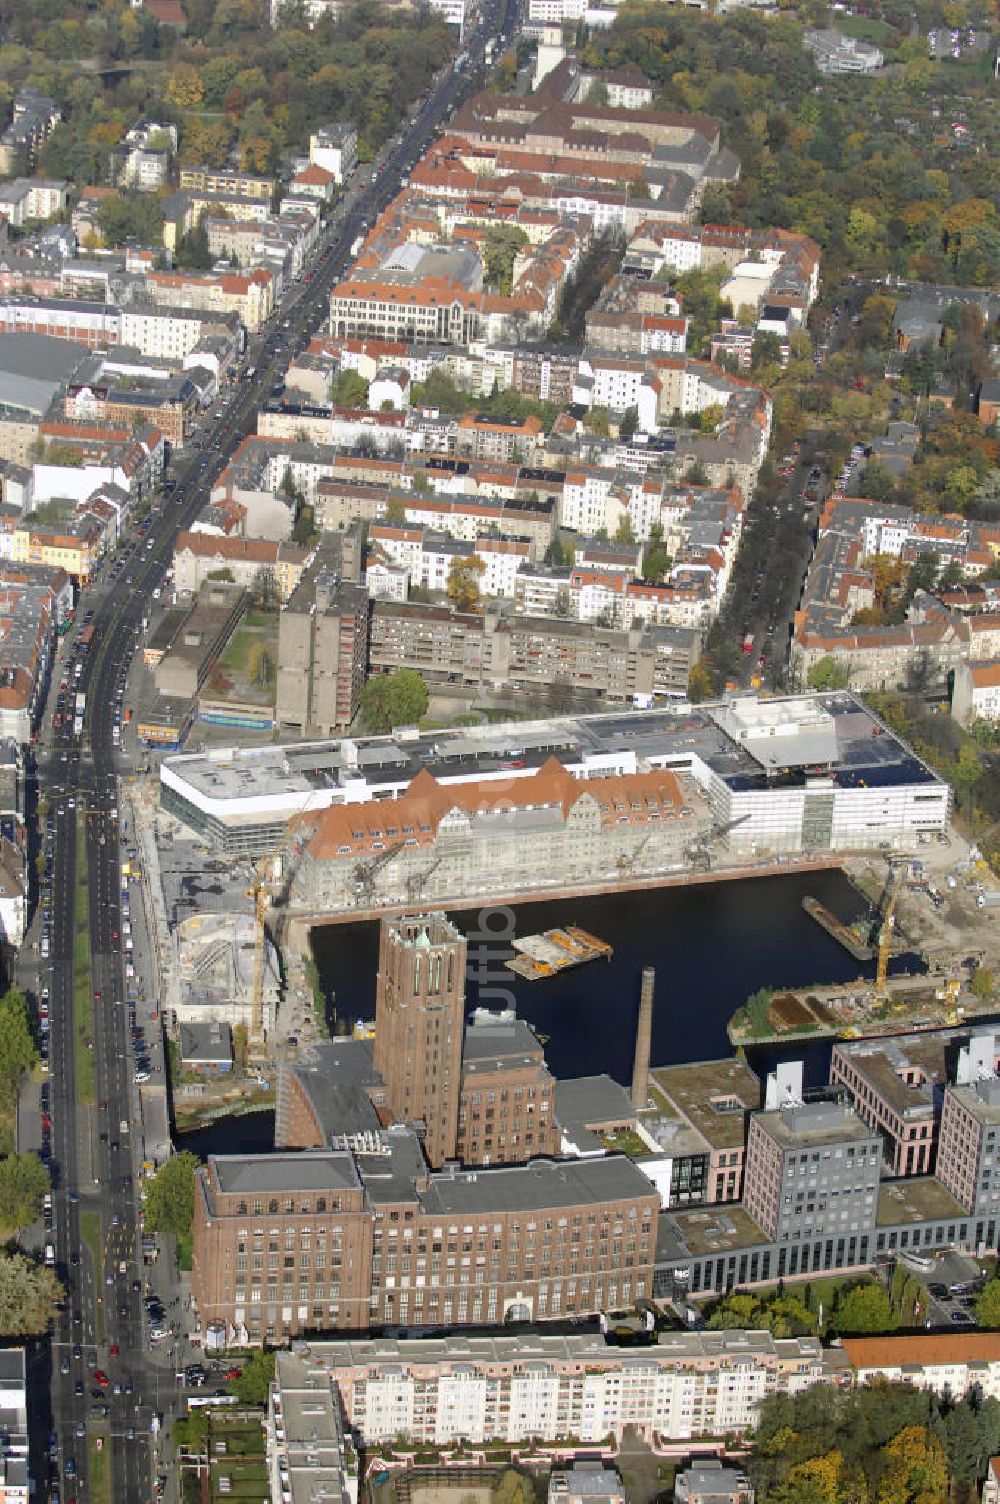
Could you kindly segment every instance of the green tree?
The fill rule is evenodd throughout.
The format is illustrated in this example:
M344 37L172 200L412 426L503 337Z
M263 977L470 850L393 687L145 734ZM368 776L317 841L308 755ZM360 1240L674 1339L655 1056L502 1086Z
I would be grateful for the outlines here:
M194 1214L195 1172L199 1164L197 1157L188 1151L183 1151L165 1162L148 1185L145 1198L145 1226L152 1231L161 1231L183 1236L190 1233Z
M275 1368L275 1355L273 1351L260 1350L254 1352L244 1364L239 1377L229 1381L229 1389L244 1405L262 1407L268 1403L269 1387L274 1378Z
M696 704L712 698L715 692L713 679L708 665L702 661L693 665L689 673L687 688L687 695L690 702Z
M508 296L512 289L513 264L521 248L528 243L528 236L520 226L496 226L487 231L483 245L483 259L487 282L502 295Z
M841 1334L872 1334L890 1332L898 1326L898 1320L893 1310L888 1291L879 1283L862 1283L842 1291L836 1301L830 1323L834 1331Z
M204 226L202 217L192 228L181 236L177 244L175 255L175 261L179 268L196 271L210 270L214 262L209 246L207 231Z
M466 556L455 555L449 569L447 588L447 595L459 611L468 611L473 609L480 603L480 581L486 567L485 561L477 554Z
M373 732L387 732L394 727L418 723L426 711L429 697L427 687L421 676L415 670L401 669L388 676L375 676L365 684L361 697L360 712L366 728Z
M334 406L350 408L363 408L367 406L369 384L355 371L346 367L340 369L331 381L330 398Z
M50 1174L35 1153L14 1153L0 1160L0 1226L10 1232L17 1232L32 1222L38 1215L43 1197L51 1186Z
M1000 1329L1000 1279L992 1279L985 1284L976 1301L976 1314L978 1325L992 1329Z
M298 507L292 531L292 541L302 546L310 547L317 537L314 508L308 504L304 503Z
M63 1287L52 1270L36 1263L20 1253L0 1252L0 1335L7 1337L34 1336L45 1332L56 1316L56 1307L64 1295Z
M27 1000L19 990L12 988L0 999L0 1103L9 1106L16 1092L20 1077L34 1066L38 1056L29 1021Z
M840 663L831 655L826 655L815 663L808 671L807 679L810 687L818 691L828 691L846 688L848 683L848 671L846 666Z
M969 989L973 995L982 1000L990 999L996 991L996 982L995 973L989 968L980 966L975 972L969 984Z

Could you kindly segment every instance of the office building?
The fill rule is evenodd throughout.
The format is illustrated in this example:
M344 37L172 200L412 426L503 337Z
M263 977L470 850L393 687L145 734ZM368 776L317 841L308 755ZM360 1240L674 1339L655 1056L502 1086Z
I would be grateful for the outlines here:
M751 1115L746 1152L743 1201L747 1211L772 1240L778 1243L846 1234L854 1238L875 1228L882 1154L880 1137L853 1112L832 1101L792 1104Z
M958 1053L960 1039L968 1040L968 1034L953 1030L915 1033L888 1038L837 1042L832 1048L830 1084L845 1088L859 1117L882 1136L886 1175L894 1176L924 1175L933 1172L943 1089L953 1077L951 1063Z
M230 1342L283 1341L306 1330L359 1330L401 1325L447 1326L558 1318L632 1305L652 1292L659 1198L641 1172L622 1155L587 1161L531 1160L525 1165L428 1172L417 1138L399 1126L373 1137L368 1150L212 1157L196 1177L191 1298L200 1331Z

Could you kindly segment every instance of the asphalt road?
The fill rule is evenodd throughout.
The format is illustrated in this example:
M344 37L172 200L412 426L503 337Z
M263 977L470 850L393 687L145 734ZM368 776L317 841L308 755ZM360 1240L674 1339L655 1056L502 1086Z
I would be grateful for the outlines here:
M388 147L348 198L326 233L309 280L292 287L267 329L251 343L247 357L256 374L231 390L220 418L207 423L171 471L175 489L156 500L146 536L128 538L78 605L78 616L92 610L94 635L76 686L88 698L83 736L78 741L64 722L37 768L39 789L49 802L51 951L39 982L51 988L49 1107L52 1119L53 1216L50 1237L68 1295L51 1343L51 1401L58 1460L53 1458L51 1495L63 1503L90 1494L91 1449L99 1436L111 1469L109 1497L117 1504L146 1504L151 1495L156 1443L150 1432L155 1414L168 1426L181 1405L173 1379L152 1359L145 1327L137 1149L138 1097L130 1046L130 1012L123 970L117 789L124 758L113 742L112 728L149 601L169 566L176 532L190 524L223 466L249 431L265 395L304 337L326 326L329 288L348 263L352 241L391 198L434 132L481 79L483 50L490 37L513 35L515 0L489 0L463 42L470 59L461 71L442 74L400 142ZM93 1009L94 1105L78 1103L74 1046L88 989ZM91 983L74 1005L74 942L86 938L91 960ZM87 1214L87 1229L99 1252L96 1259L82 1235L81 1214ZM77 918L77 898L86 892L86 921ZM108 1379L104 1388L93 1377L94 1369ZM62 660L56 676L72 677Z

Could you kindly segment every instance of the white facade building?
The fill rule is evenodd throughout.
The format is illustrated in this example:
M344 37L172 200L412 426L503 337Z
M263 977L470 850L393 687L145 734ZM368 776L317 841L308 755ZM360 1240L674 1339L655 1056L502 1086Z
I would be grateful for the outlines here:
M608 1347L601 1336L456 1337L419 1341L310 1342L291 1357L277 1355L276 1390L283 1393L286 1369L297 1377L297 1366L306 1362L318 1396L335 1392L349 1424L367 1449L397 1438L444 1446L460 1439L480 1443L496 1440L512 1443L572 1434L591 1446L634 1426L647 1442L662 1434L678 1440L752 1430L760 1400L774 1392L796 1392L825 1377L824 1354L816 1338L777 1340L763 1332L664 1333L656 1345L640 1351Z

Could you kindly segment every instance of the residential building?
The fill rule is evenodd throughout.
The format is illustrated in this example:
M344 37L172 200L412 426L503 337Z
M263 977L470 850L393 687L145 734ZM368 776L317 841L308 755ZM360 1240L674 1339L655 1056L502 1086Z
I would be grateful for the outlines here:
M626 1494L621 1478L615 1470L599 1461L578 1460L568 1467L554 1469L550 1475L548 1487L548 1504L626 1504Z
M281 724L323 734L349 727L357 711L368 659L369 631L369 602L365 588L342 577L342 555L332 539L319 547L280 611L279 624L276 716Z
M1000 1333L968 1330L963 1332L931 1333L894 1337L844 1337L843 1347L852 1368L855 1383L860 1386L872 1382L901 1383L929 1391L957 1402L975 1390L985 1399L1000 1398Z
M39 147L61 119L61 112L55 101L33 86L25 85L14 96L11 122L0 136L0 176L6 177L29 172L33 169Z
M351 1428L367 1450L403 1437L409 1444L450 1446L461 1440L474 1445L497 1441L511 1444L571 1435L592 1448L632 1426L648 1445L661 1435L681 1440L751 1431L757 1422L757 1407L766 1393L794 1394L847 1370L844 1361L825 1355L817 1338L776 1339L765 1332L663 1332L652 1346L638 1350L608 1345L600 1334L545 1335L528 1330L507 1336L474 1336L457 1333L441 1338L321 1341L311 1338L293 1354L277 1354L275 1389L283 1397L287 1375L293 1393L301 1383L304 1364L320 1405L324 1392L333 1394Z
M240 198L270 202L275 195L276 179L268 175L239 170L233 170L188 164L181 167L179 177L179 191L193 193L204 192L225 194Z
M359 1504L359 1466L356 1452L345 1432L338 1395L329 1383L318 1386L309 1359L284 1353L287 1362L282 1370L282 1382L270 1386L265 1431L271 1500L300 1504Z
M26 929L27 875L23 850L4 837L0 839L0 943L11 949L17 949L23 942Z
M22 227L32 221L47 220L62 213L66 206L69 183L63 180L52 180L37 178L16 178L11 182L0 185L0 218L17 227Z
M952 699L952 715L959 724L967 728L977 721L993 724L1000 720L1000 662L960 662L955 666Z
M196 593L208 579L227 575L244 589L285 604L298 585L310 557L310 551L301 545L259 539L221 536L202 532L182 531L177 534L174 547L174 586L177 591Z
M675 1475L674 1486L676 1504L754 1504L755 1496L753 1487L747 1475L740 1469L724 1465L719 1458L703 1458L693 1463Z
M337 185L342 185L354 170L357 164L357 129L349 123L330 122L315 129L310 135L309 150L309 162L328 171Z
M8 1346L0 1350L0 1499L5 1504L28 1504L35 1491L28 1472L29 1462L27 1399L25 1348L18 1346Z
M177 129L174 124L154 121L143 121L132 127L126 135L123 142L112 155L117 172L117 182L124 187L141 191L157 191L168 182L172 158L176 152L178 143Z

